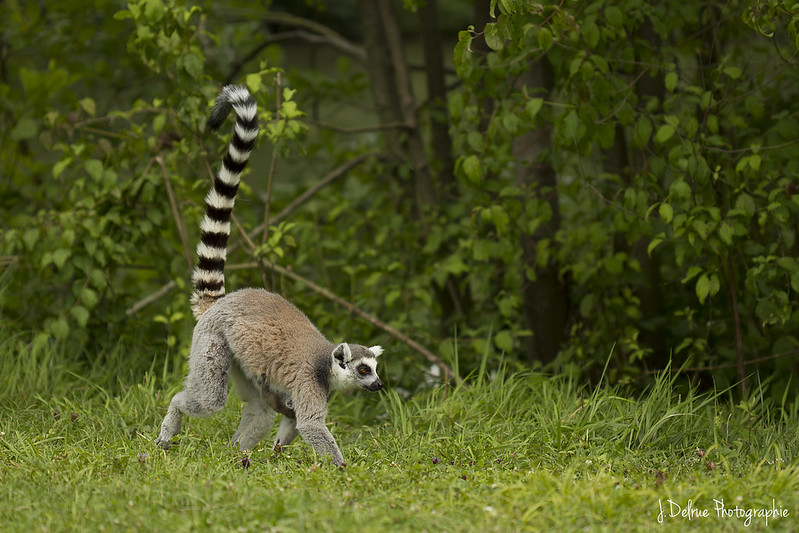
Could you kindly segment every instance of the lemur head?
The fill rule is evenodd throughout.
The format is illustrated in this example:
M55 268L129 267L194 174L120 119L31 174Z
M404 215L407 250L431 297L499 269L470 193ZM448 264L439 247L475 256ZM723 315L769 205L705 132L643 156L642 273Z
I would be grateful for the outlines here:
M332 390L342 390L359 386L373 392L381 389L383 385L377 373L377 358L382 354L383 350L380 346L365 347L361 345L342 343L335 347L332 353L332 369L330 383Z

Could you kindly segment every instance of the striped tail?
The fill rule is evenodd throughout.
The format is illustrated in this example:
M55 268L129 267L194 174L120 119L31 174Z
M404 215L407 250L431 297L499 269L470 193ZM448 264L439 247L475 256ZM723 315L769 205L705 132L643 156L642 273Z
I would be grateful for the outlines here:
M207 127L216 130L222 125L232 108L236 114L236 121L228 148L212 187L206 197L206 211L200 227L202 236L197 248L198 264L193 273L192 280L194 291L191 298L192 310L195 318L199 318L214 302L225 295L224 276L227 243L230 235L230 219L240 181L241 174L248 161L258 134L257 107L254 99L244 87L233 85L226 85L218 96L207 122Z

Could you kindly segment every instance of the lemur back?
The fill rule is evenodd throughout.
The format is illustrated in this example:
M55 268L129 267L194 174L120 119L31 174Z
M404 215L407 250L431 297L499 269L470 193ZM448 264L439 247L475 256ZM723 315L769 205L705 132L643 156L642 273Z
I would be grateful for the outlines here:
M221 410L227 400L227 382L231 377L238 396L246 403L239 427L230 441L244 449L252 448L268 433L278 413L284 415L273 446L275 451L291 443L298 433L321 455L330 455L336 464L344 464L343 456L325 424L328 397L331 391L359 386L371 391L379 390L383 385L377 374L377 358L383 351L381 347L331 343L298 308L280 296L262 289L242 289L226 295L224 270L231 215L241 177L258 135L256 102L244 87L226 85L217 98L208 121L209 128L216 129L222 124L231 109L236 113L236 121L226 155L206 199L206 210L201 225L202 237L197 249L199 260L193 275L192 311L198 320L193 334L184 389L173 397L156 443L166 450L180 429L183 414L205 418Z

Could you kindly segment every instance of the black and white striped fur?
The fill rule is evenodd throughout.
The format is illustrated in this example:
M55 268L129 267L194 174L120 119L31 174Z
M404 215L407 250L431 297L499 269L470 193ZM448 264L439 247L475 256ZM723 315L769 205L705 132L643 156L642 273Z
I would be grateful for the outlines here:
M237 86L226 86L217 99L208 121L209 128L218 128L232 109L236 112L236 122L227 153L206 199L206 211L201 225L202 237L198 249L199 263L193 275L192 311L198 320L194 329L184 389L173 397L155 443L166 450L180 429L183 415L207 418L222 409L227 399L227 381L231 379L239 397L245 402L240 424L230 442L244 449L252 448L266 436L279 412L283 417L272 448L276 451L289 444L299 434L321 455L330 455L337 465L345 462L335 440L325 424L328 399L332 391L358 387L373 391L383 388L377 373L377 359L383 351L381 347L342 343L336 345L327 340L299 309L280 296L262 289L242 289L225 295L224 270L231 215L242 172L248 160L258 133L256 104L247 90Z
M259 132L256 102L247 89L233 84L224 87L218 96L207 122L208 129L216 130L223 124L231 109L236 113L236 120L227 153L222 160L222 164L206 197L206 210L201 225L202 236L197 248L198 264L194 271L192 279L194 290L191 300L193 314L197 319L217 300L225 295L225 279L224 272L227 244L230 233L230 221L242 173L247 164Z

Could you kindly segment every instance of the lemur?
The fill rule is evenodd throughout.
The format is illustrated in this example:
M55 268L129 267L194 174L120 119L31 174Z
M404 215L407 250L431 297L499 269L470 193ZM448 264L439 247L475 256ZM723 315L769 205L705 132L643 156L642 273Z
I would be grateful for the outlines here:
M166 450L180 429L183 415L206 417L221 411L227 400L227 383L230 376L238 396L245 402L240 423L229 444L249 450L265 437L279 413L283 415L273 447L278 452L299 434L321 455L330 455L338 466L346 463L325 422L330 392L359 386L373 392L384 386L377 374L377 359L383 351L381 347L343 343L336 345L327 340L301 310L280 296L262 289L246 288L225 295L224 270L231 215L241 177L258 135L257 108L254 98L242 86L228 85L218 95L206 125L214 131L221 126L232 108L237 116L233 133L219 171L206 198L206 209L201 225L202 236L197 248L198 264L193 273L192 310L197 321L193 334L184 389L172 398L155 443Z

